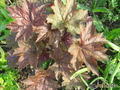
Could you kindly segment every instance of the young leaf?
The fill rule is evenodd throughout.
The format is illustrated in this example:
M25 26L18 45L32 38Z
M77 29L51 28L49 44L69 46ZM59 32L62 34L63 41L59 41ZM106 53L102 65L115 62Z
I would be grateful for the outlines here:
M38 71L37 69L35 76L32 76L28 78L28 79L23 81L23 83L27 84L28 85L32 85L28 88L26 89L29 90L57 90L57 89L59 86L55 80L53 80L54 78L54 74L51 70L47 70L39 69Z
M77 33L78 34L80 33L79 26L78 22L79 23L84 20L85 20L85 16L87 15L87 10L84 10L80 9L82 10L77 10L76 7L75 0L66 0L66 5L60 0L55 0L54 3L56 5L52 6L52 8L54 12L54 14L51 14L47 17L47 21L48 23L52 23L52 29L60 29L58 30L64 29L65 26L68 30L70 32L74 35Z
M15 18L15 21L10 23L11 24L7 25L7 28L11 29L12 32L18 32L16 36L16 40L18 40L22 38L24 38L25 41L31 37L33 33L34 29L33 30L33 26L35 27L44 25L44 23L46 19L46 15L43 15L43 10L44 12L43 8L44 10L44 5L41 6L36 8L33 3L31 3L26 0L23 4L23 8L22 9L16 5L13 7L7 7L7 9L10 13L10 15L14 20Z
M85 26L81 24L80 27L81 28L80 41L76 40L75 43L70 46L69 51L73 56L72 60L71 61L72 64L75 69L79 69L80 65L83 63L85 63L88 69L89 70L93 72L94 74L99 75L98 73L97 66L98 68L97 63L95 59L103 61L103 60L107 60L108 59L106 54L105 53L106 49L100 46L106 43L108 41L104 38L102 38L102 33L94 34L95 30L94 25L93 27L92 22L88 22L90 23L87 23L86 28Z
M61 34L59 30L57 29L55 29L49 30L49 28L45 26L41 26L38 30L34 31L39 33L37 40L35 41L38 42L49 38L49 41L50 45L55 46L53 47L58 47L58 44L61 39Z
M42 40L46 40L44 39L48 38L48 27L46 26L40 26L39 28L38 26L34 32L38 32L39 34L38 33L38 37L36 41L37 42L38 42Z
M58 45L61 39L61 34L59 30L57 29L53 30L52 29L49 33L49 41L50 45L51 45L56 48L58 48Z
M73 42L73 38L72 34L68 33L70 32L65 32L61 38L61 40L65 45L66 46L70 46Z

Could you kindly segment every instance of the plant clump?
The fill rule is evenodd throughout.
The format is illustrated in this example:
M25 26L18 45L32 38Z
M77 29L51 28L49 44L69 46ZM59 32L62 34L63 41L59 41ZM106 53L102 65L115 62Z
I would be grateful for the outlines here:
M63 81L67 80L65 78L69 79L72 74L79 69L80 69L83 64L87 65L88 70L92 71L94 74L99 75L97 62L96 60L100 60L102 61L107 60L107 55L105 54L106 50L102 45L106 43L107 41L104 37L103 39L102 33L95 34L95 28L93 24L92 23L92 19L89 19L88 12L87 10L77 10L77 8L75 0L66 0L66 4L65 4L60 0L54 0L54 2L51 7L47 5L41 5L38 7L35 6L35 4L30 2L26 0L23 4L22 8L21 8L16 5L12 7L7 7L7 9L10 13L10 15L15 21L11 22L7 27L11 30L12 34L11 36L8 36L13 40L11 41L17 45L13 47L7 58L9 61L9 66L18 66L19 71L29 64L35 68L35 75L30 77L22 82L28 85L32 85L27 89L30 90L58 90L56 89L60 87L59 81L62 76ZM42 70L42 64L46 61L52 60L51 59L55 62L50 65L48 65L48 69L44 70L43 68ZM46 14L46 8L53 8L52 9L52 13ZM10 42L8 42L8 46L12 46ZM73 82L72 80L68 83L74 84ZM79 82L79 80L74 80L75 82ZM66 86L67 84L68 82L66 82Z

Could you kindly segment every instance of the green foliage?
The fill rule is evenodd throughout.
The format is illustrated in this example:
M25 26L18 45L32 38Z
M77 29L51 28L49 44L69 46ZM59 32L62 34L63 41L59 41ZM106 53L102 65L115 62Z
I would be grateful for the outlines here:
M1 0L0 2L0 6L3 7L5 7L6 6L5 1L6 0Z
M12 68L9 68L8 65L8 60L5 59L5 53L1 47L0 45L0 90L18 90L19 88L19 87L15 80L18 78L18 70L14 69L16 70L12 70ZM10 22L14 20L10 17L7 15L9 14L7 10L6 9L7 5L5 4L5 0L1 0L0 3L0 39L2 43L2 41L7 42L5 41L6 35L7 37L10 33L10 32L6 27L6 25L10 23Z
M119 53L117 53L113 56L115 57L113 57L109 59L111 60L106 62L106 67L104 71L101 69L100 70L102 73L105 80L108 81L109 85L114 84L118 85L115 87L110 87L109 90L118 90L119 87L120 89L120 83L118 82L120 79L120 47L116 45L111 42L108 42L108 45L113 49Z
M92 0L92 1L91 5L89 2L89 6L87 6L82 4L81 5L79 1L78 8L79 9L84 9L90 11L90 12L93 16L94 21L94 25L95 25L97 30L99 31L97 32L103 31L103 27L104 28L102 23L98 16L99 15L96 15L97 12L102 13L107 13L109 10L105 7L104 7L107 0Z
M14 69L13 71L12 69L8 67L8 62L5 58L5 53L1 47L0 48L0 54L1 52L0 57L1 55L0 60L0 90L19 90L19 87L15 80L19 77L18 74L18 70Z
M107 7L109 10L108 14L104 14L104 17L103 18L107 20L108 19L113 22L114 22L120 19L120 14L119 16L120 12L120 8L119 10L120 7L120 6L119 6L120 0L108 0L108 7Z
M6 27L6 25L10 23L10 22L14 20L12 18L8 16L9 13L6 9L7 5L6 7L5 0L1 0L0 3L0 40L2 40L6 38L6 35L7 37L10 33L10 32Z
M50 59L42 63L42 68L44 69L48 69L48 67L54 63L54 60L52 59Z
M94 23L94 24L96 27L99 33L99 31L104 31L104 27L105 27L107 26L101 23L105 22L104 23L106 22L107 24L108 20L111 24L115 22L118 23L116 22L120 21L120 11L119 7L120 9L119 3L120 5L120 0L92 0L91 2L88 0L88 3L87 0L84 1L86 1L84 4L82 0L76 0L79 2L78 5L78 9L84 9L90 11L90 15L91 13L94 17L93 20L94 18L94 22L98 22L100 24ZM99 17L96 17L97 16Z
M107 34L106 37L108 40L112 40L119 36L120 34L120 28L115 28L117 29L114 29Z
M93 22L96 27L96 28L99 32L103 30L103 25L101 21L100 20L97 15L94 15L93 17L94 21Z

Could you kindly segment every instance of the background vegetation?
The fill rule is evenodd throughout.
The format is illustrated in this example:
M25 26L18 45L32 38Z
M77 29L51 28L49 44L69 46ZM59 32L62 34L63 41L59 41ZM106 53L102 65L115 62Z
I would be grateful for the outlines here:
M88 69L84 67L77 71L71 76L71 80L77 77L79 77L88 88L86 88L86 90L90 90L94 89L98 90L98 88L101 90L107 90L105 89L114 90L118 90L120 87L120 24L119 26L120 20L120 0L76 0L77 2L77 9L79 10L81 9L88 10L89 14L89 15L93 17L93 22L95 26L97 31L96 33L100 33L103 32L105 38L109 41L108 43L103 46L108 49L106 53L108 55L109 59L109 60L103 63L102 64L99 60L98 63L99 68L98 69L100 73L100 76L96 76L92 73L87 73L90 77L91 79L86 80L83 76L83 73L85 73L89 70ZM21 82L17 82L19 77L20 77L24 74L18 74L18 70L17 69L13 69L9 67L8 66L8 60L6 60L7 55L8 55L7 51L11 49L6 47L7 42L6 37L10 35L11 35L10 30L6 28L6 24L7 26L10 22L14 21L9 15L8 17L9 12L6 9L7 6L13 5L18 3L20 1L14 0L15 1L9 0L1 0L0 3L0 90L18 90L21 88L18 83L20 83ZM52 60L48 61L46 61L42 64L42 68L47 69L49 65L50 65L55 62ZM96 84L97 86L97 82L98 82L103 85L106 85L110 88L105 88L104 86L100 87L95 87ZM42 3L49 3L53 0L44 0L44 2ZM66 3L66 0L61 0L65 3ZM75 88L79 90L79 86Z

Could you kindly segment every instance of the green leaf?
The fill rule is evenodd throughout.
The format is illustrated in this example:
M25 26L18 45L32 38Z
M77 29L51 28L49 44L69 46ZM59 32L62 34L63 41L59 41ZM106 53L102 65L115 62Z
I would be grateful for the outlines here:
M0 6L5 7L6 6L5 1L6 0L0 0Z
M107 0L96 0L96 7L104 6L105 5Z
M49 65L49 63L50 62L46 61L42 63L42 67L43 69L47 69Z
M50 59L42 63L42 68L45 69L46 69L55 62L54 61L53 59Z
M4 35L1 36L0 39L1 40L5 39L9 34L10 36L10 30L4 30Z
M96 6L96 0L92 0L92 4L91 7L93 10Z
M1 31L5 32L4 31L2 31L6 29L6 25L9 24L10 21L6 19L2 20L2 23L0 23L0 33Z
M104 7L98 7L94 9L93 8L93 12L108 12L108 9Z
M7 15L10 13L6 12L8 11L2 8L0 10L2 14L3 14L5 18L9 20L10 17Z
M100 20L97 15L94 15L93 18L94 19L93 22L96 27L96 28L98 31L102 31L103 29L103 25L101 21Z
M77 3L77 9L80 10L80 9L89 10L89 11L92 10L88 7L84 6L84 5L79 3L78 5Z
M0 76L0 84L3 83L4 83L3 77L2 79Z
M1 47L0 48L0 53L1 59L0 57L1 61L5 58L5 53Z
M115 39L116 37L120 36L120 28L115 28L117 29L112 29L114 30L110 31L106 38L109 40Z
M73 74L70 78L71 80L83 73L89 70L87 68L83 68L79 70Z
M119 69L116 75L117 79L120 80L120 69Z
M119 61L117 65L116 65L114 70L111 76L110 77L109 81L110 85L112 84L116 75L116 74L119 70L120 66L120 62ZM108 90L112 90L113 87L112 87Z
M105 76L103 76L105 79L108 78L108 74L112 71L110 70L112 66L112 69L114 64L115 66L116 58L110 61L107 61L106 67L103 74Z
M5 25L3 21L0 25L0 31L1 33L4 29L5 31L6 26L5 28Z
M117 2L119 2L115 0L111 0L112 6L113 8L117 7Z
M107 36L109 33L109 28L107 27L105 28L104 29L104 33L103 31L104 36Z

